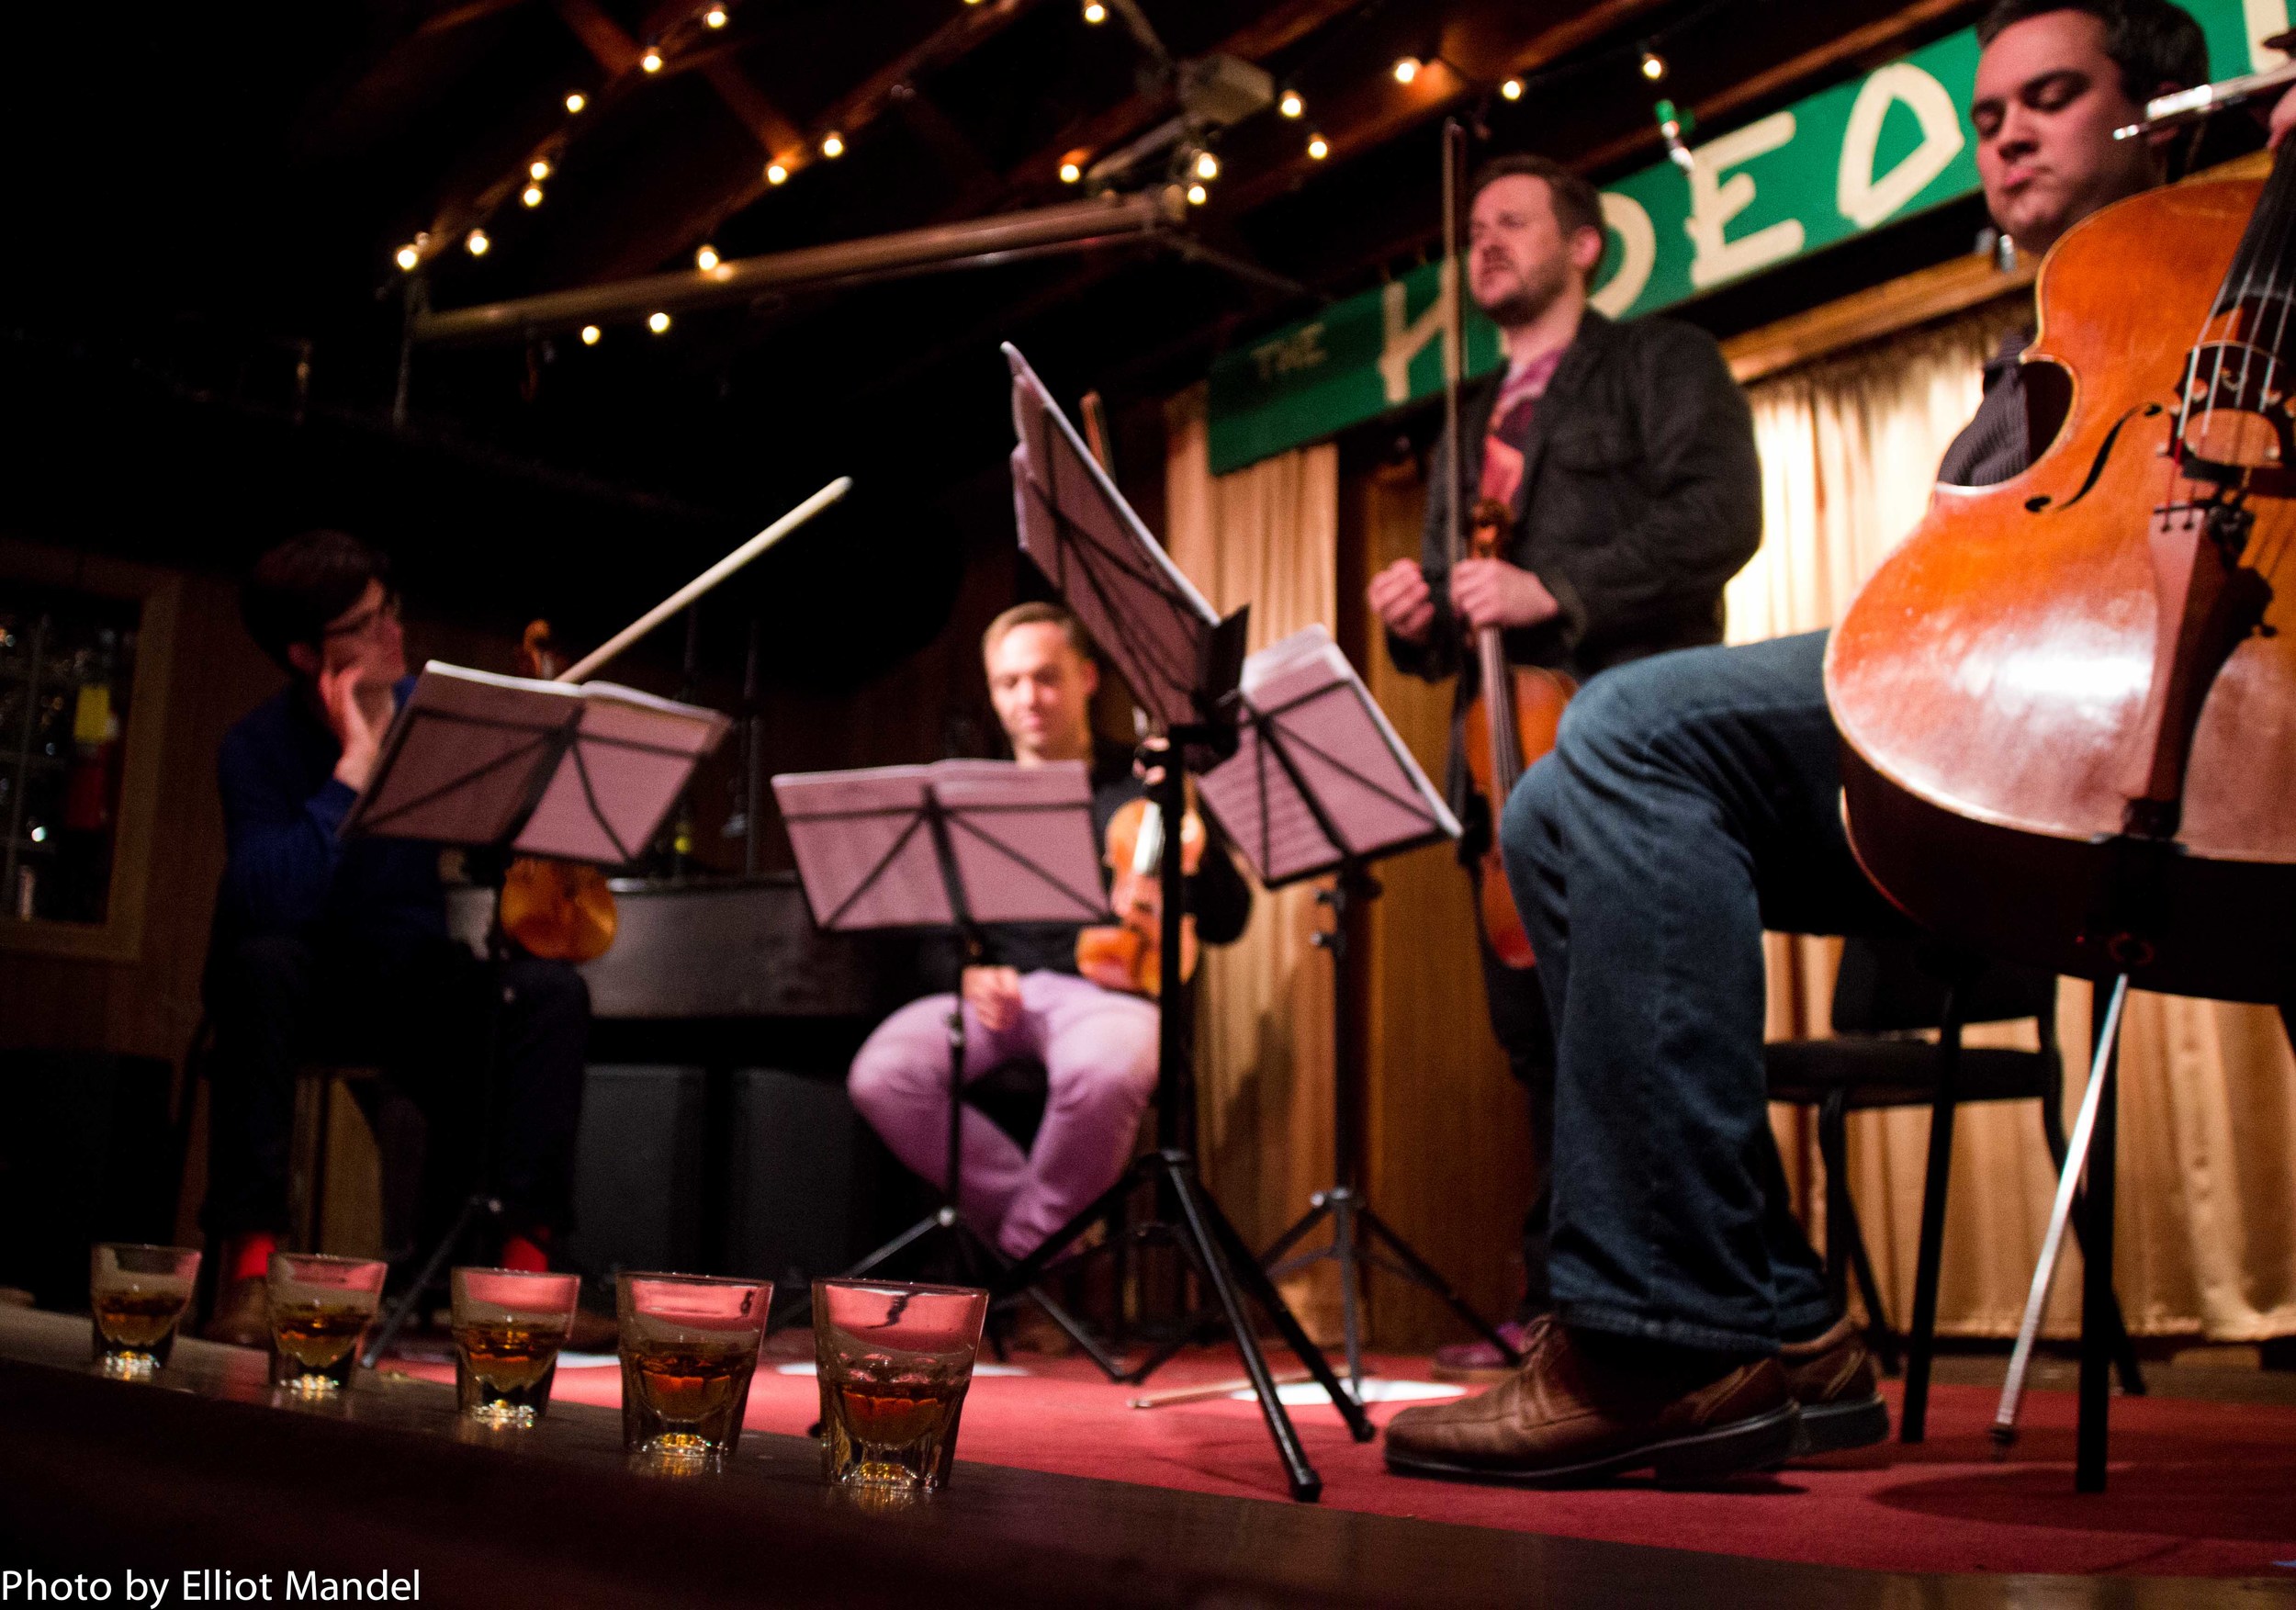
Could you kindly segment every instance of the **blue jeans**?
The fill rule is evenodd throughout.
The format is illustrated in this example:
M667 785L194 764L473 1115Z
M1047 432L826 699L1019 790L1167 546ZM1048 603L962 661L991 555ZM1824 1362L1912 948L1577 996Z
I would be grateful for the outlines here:
M1794 1218L1768 1118L1762 1045L1766 1008L1762 929L1822 933L1871 931L1900 922L1855 865L1840 822L1837 740L1822 689L1823 633L1742 647L1694 648L1641 659L1595 677L1568 709L1556 749L1527 772L1508 801L1501 828L1509 880L1536 952L1558 1036L1549 1275L1559 1317L1572 1326L1710 1350L1762 1354L1832 1318L1821 1266Z

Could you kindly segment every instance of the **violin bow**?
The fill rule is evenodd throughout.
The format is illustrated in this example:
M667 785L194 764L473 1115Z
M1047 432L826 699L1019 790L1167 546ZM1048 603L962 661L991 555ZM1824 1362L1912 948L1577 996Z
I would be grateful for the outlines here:
M852 484L850 477L838 477L715 563L554 679L568 684L583 682L626 648L778 543L782 539L846 495Z

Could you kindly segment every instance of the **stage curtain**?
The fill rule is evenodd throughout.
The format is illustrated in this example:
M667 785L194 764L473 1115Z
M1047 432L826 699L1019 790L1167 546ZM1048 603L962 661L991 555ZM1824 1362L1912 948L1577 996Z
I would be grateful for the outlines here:
M2276 1014L2259 1008L2139 994L2132 997L2123 1045L2117 1285L2132 1328L2242 1342L2296 1332L2296 1068ZM2004 332L2031 314L2021 297L1761 381L1750 388L1764 478L1765 534L1761 551L1728 588L1730 640L1747 641L1830 625L1863 579L1921 516L1941 454L1981 398L1980 365ZM2047 1218L2054 1177L2031 1104L1964 1108L1957 1123L1941 1286L1940 1330L1975 1336L2014 1334ZM1893 1320L1902 1326L1909 1313L1929 1117L1913 1110L1852 1116L1850 1136L1851 1185ZM1770 937L1772 1038L1824 1034L1838 946L1828 940ZM2067 980L2060 990L2059 1031L2068 1062L2067 1123L2086 1079L2090 1007L2089 986ZM1814 1131L1807 1115L1774 1114L1813 1234L1823 1233ZM2061 1269L2048 1322L2054 1334L2077 1331L2077 1253ZM2007 1026L1970 1030L1972 1043L2018 1043Z
M1206 949L1199 975L1197 1064L1201 1154L1208 1178L1248 1242L1263 1245L1307 1209L1310 1193L1327 1185L1332 1141L1332 997L1329 960L1309 941L1320 923L1313 883L1256 893L1253 922L1234 945ZM1167 411L1166 544L1174 559L1222 614L1247 602L1251 607L1249 647L1255 651L1311 624L1334 625L1339 455L1331 444L1289 452L1221 477L1208 469L1203 391L1199 386L1174 399ZM1327 1264L1286 1289L1310 1331L1328 1336L1336 1327L1336 1283Z

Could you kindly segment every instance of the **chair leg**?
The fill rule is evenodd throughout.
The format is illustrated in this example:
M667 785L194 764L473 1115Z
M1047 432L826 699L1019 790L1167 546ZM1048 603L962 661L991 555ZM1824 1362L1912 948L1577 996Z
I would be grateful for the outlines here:
M1846 1173L1846 1098L1840 1091L1829 1094L1818 1108L1819 1149L1824 1168L1827 1212L1825 1259L1829 1295L1836 1312L1846 1312L1849 1274L1845 1224L1851 1210Z
M1957 1104L1951 1090L1942 1082L1931 1113L1903 1403L1900 1417L1900 1441L1914 1445L1925 1440L1927 1396L1931 1374L1943 1227L1948 1197L1952 1140Z
M1896 1334L1888 1319L1888 1311L1872 1264L1853 1200L1846 1197L1843 1224L1851 1268L1869 1312L1868 1342L1885 1373L1896 1374L1902 1364Z
M2102 1316L2106 1342L2124 1395L2145 1395L2146 1389L2139 1360L2115 1291L2109 1292ZM2055 1100L2045 1098L2039 1103L2045 1143L2050 1153L2054 1172L2063 1174L2066 1147L2062 1118ZM2077 1196L2070 1222L2085 1261L2088 1257L2088 1199L2086 1190Z

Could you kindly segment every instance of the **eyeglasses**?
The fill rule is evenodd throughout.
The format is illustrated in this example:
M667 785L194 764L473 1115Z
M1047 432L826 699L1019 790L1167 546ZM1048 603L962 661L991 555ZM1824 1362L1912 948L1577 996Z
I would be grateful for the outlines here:
M324 628L320 636L322 642L364 634L380 620L399 621L401 614L401 598L395 591L387 592L382 600L374 606L361 612L348 620Z

